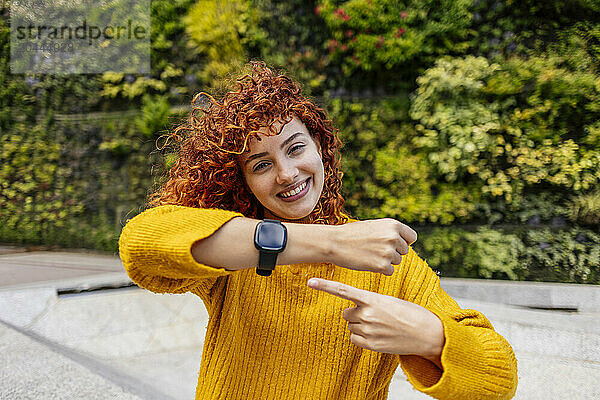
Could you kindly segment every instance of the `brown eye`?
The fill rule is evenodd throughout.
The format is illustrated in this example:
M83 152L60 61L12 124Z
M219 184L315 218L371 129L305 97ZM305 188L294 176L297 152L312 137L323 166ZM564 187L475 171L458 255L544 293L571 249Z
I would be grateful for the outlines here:
M303 148L305 146L303 145L299 145L295 146L292 146L294 147L290 148L289 154L297 152L298 150Z
M265 168L269 164L265 162L259 162L253 169L253 171L256 172L261 170Z

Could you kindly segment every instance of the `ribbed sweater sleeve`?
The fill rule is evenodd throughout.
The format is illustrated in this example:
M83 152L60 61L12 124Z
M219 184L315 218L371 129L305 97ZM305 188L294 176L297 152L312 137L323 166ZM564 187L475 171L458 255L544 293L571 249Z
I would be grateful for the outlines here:
M204 209L173 205L165 205L146 210L128 221L122 231L119 241L119 253L124 267L132 281L141 287L156 293L183 293L194 289L206 301L211 289L218 277L229 275L230 271L197 263L191 254L191 248L194 243L211 235L229 220L244 214L218 209Z
M492 325L486 317L478 311L460 308L456 302L441 288L438 276L412 250L405 266L408 270L404 283L405 289L405 299L423 306L439 317L443 325L445 337L445 344L441 355L442 371L432 363L418 356L400 356L401 365L409 380L416 389L437 399L510 399L515 395L517 384L517 363L513 350L506 340L494 330Z

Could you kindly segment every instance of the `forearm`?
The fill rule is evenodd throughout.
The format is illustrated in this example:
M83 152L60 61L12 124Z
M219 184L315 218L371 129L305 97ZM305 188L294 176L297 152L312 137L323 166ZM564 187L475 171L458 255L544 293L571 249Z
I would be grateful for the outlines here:
M258 264L259 253L254 244L254 231L260 220L242 217L236 217L229 221L207 238L198 241L191 247L192 255L198 263L228 270L237 270L245 268L255 268ZM334 247L332 243L333 231L337 228L333 225L285 223L288 234L286 249L278 255L277 265L307 263L330 262Z

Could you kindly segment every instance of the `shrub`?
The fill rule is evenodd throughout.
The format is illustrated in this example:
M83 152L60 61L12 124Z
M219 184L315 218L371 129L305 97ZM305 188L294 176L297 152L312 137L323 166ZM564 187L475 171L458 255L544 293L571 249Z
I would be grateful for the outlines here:
M415 248L440 275L450 277L473 278L486 278L595 284L600 284L600 235L591 230L580 228L573 228L566 230L538 229L522 230L509 233L483 227L474 232L456 228L436 228L429 232L421 233Z
M562 60L557 57L535 57L527 60L511 59L502 64L490 64L486 59L470 57L440 60L418 80L419 87L413 98L410 115L417 121L416 128L420 135L414 141L418 148L426 150L438 173L450 182L472 182L479 186L481 196L489 201L500 199L514 210L519 209L525 195L542 191L557 191L565 196L588 191L600 182L600 148L596 143L596 127L600 114L600 91L596 76L587 72L573 71L561 65Z
M443 54L464 52L468 47L468 29L471 21L469 10L470 0L412 1L401 2L386 0L371 1L367 0L339 2L326 0L320 2L317 11L324 19L331 31L333 38L327 44L333 59L341 58L343 71L349 76L354 70L381 70L432 63L435 58Z
M467 220L476 200L471 196L468 188L456 183L437 182L437 175L431 163L426 158L426 153L416 151L410 141L415 134L413 127L407 123L406 106L406 97L400 96L380 100L354 100L330 99L326 107L330 111L329 115L340 129L340 137L344 143L342 165L344 173L344 191L347 206L350 211L364 218L376 218L382 216L397 218L409 222L434 222L446 224L456 220Z
M596 284L600 284L600 235L592 231L581 228L574 228L559 232L548 229L528 231L524 238L525 249L522 259L521 275L525 280Z
M220 80L241 67L245 62L250 48L254 47L265 40L266 33L259 26L257 13L248 0L200 0L190 8L189 12L183 19L189 39L188 46L198 54L203 55L206 61L199 73L201 80L211 87L215 79Z
M600 225L600 192L598 190L594 192L577 196L570 202L569 207L571 211L570 215L573 220L584 225Z
M599 20L600 12L600 7L598 2L594 0L560 0L549 2L542 2L535 0L506 1L492 0L477 0L472 2L470 9L473 14L471 27L473 34L471 53L478 55L484 55L491 59L498 55L511 55L518 54L525 57L532 48L542 53L547 51L556 44L565 44L572 49L574 43L563 35L566 31L570 34L584 26L595 23ZM586 31L591 30L587 26Z
M421 250L423 255L431 267L437 269L442 276L447 276L467 278L489 278L517 280L520 266L519 256L523 251L523 245L518 236L501 232L484 227L481 227L475 232L454 228L435 228L432 232L422 234L416 247Z

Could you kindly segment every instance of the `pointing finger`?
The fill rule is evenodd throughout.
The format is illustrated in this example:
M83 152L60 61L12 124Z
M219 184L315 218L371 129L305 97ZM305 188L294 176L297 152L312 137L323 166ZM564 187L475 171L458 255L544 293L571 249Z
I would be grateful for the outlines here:
M352 301L358 306L367 304L368 298L371 292L338 282L317 278L311 278L308 282L308 286L314 289L320 290L338 297Z

